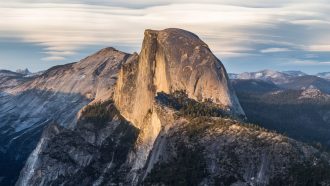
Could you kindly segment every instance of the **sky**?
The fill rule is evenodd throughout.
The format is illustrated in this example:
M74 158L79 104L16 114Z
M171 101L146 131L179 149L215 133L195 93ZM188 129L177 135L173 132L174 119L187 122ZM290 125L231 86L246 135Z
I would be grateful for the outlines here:
M6 69L13 70L27 68L34 72L47 69L52 66L77 61L105 47L111 46L128 53L139 52L142 42L144 29L150 29L181 28L193 32L209 45L214 54L222 61L228 72L236 72L257 71L262 69L287 70L300 70L312 74L319 72L330 71L330 3L325 0L244 0L139 0L14 0L8 1L0 0L0 69Z

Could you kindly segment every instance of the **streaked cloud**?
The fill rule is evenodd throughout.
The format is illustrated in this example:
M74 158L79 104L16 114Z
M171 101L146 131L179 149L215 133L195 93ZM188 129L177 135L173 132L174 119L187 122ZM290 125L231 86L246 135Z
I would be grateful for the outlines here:
M307 48L311 51L320 52L330 52L330 45L312 45Z
M63 60L66 58L59 56L49 56L51 57L46 57L41 59L41 60L46 61L58 61Z
M279 65L283 65L282 61L292 60L292 64L299 64L294 61L306 61L307 56L313 56L313 63L329 64L321 61L329 61L330 54L324 54L330 51L329 39L330 24L330 4L323 0L310 1L306 0L274 0L270 1L252 0L245 1L231 0L207 0L202 2L195 0L156 0L152 1L144 0L111 1L99 0L15 0L8 2L0 2L0 38L14 38L26 43L31 43L39 46L43 49L38 52L45 56L40 59L56 62L68 60L77 55L82 49L95 46L112 46L132 52L139 50L143 36L143 32L145 28L160 29L171 27L177 27L189 30L199 35L222 60L231 68L238 71L243 70L233 63L244 60L248 63L268 63L275 65L277 60ZM254 64L249 66L259 66Z
M326 65L330 65L330 61L323 61L319 62L321 61L307 60L293 60L292 62L293 64L306 65L310 65L308 66L312 65L312 66L316 65L320 66L319 65L321 66Z
M281 52L285 52L292 51L290 49L286 48L265 48L267 49L263 49L259 52L264 53L272 53Z

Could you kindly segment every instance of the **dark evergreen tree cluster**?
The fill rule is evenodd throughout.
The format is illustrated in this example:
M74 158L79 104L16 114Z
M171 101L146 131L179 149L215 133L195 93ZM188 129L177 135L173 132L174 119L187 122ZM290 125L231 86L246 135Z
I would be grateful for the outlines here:
M156 99L157 100L162 104L170 107L179 111L179 114L190 117L194 118L195 117L205 116L210 117L226 117L230 115L224 110L226 108L224 108L219 105L214 104L212 101L208 100L202 101L204 102L199 102L193 99L188 98L188 96L185 91L176 91L168 95L167 93L161 92L157 94Z
M114 105L112 100L106 100L108 101L93 103L95 104L88 105L83 109L82 114L82 120L92 123L100 125L103 124L108 121L112 120L112 118L116 112L117 111Z
M278 94L256 94L239 92L238 94L239 100L247 116L249 122L258 124L262 127L279 132L300 141L306 142L322 150L330 150L330 120L328 117L330 109L330 102L325 100L317 99L298 99L300 95L295 91L285 91Z

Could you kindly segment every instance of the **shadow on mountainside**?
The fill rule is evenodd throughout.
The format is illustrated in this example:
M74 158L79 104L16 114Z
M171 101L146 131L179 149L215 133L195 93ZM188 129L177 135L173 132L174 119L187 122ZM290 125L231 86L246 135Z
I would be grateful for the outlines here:
M56 124L52 124L46 127L42 135L42 145L38 145L38 156L36 159L30 156L25 166L22 171L17 184L40 185L38 184L53 185L90 185L93 180L96 185L106 182L116 183L125 181L125 177L123 173L129 171L131 167L126 167L125 164L129 154L133 149L140 131L129 122L119 113L112 100L102 102L97 102L87 106L82 110L81 116L77 122L77 125L71 130L60 126ZM32 171L38 173L28 174Z
M19 175L20 171L23 167L27 158L36 146L39 140L45 126L55 122L65 126L69 126L74 122L77 112L91 101L84 96L79 94L77 94L31 89L17 95L12 95L4 92L0 92L0 168L0 185L14 185Z

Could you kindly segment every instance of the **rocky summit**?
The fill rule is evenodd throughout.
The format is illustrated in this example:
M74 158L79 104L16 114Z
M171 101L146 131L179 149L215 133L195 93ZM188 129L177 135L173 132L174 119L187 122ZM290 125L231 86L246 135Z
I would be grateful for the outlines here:
M6 122L1 124L8 148L0 150L7 152L11 142L20 139L25 142L32 130L39 142L30 142L30 149L34 149L27 159L24 167L21 171L16 185L233 185L330 185L330 155L303 143L245 122L246 116L231 85L225 69L221 62L211 51L209 47L194 34L184 30L171 28L160 31L145 30L141 53L127 54L109 47L76 63L52 68L38 75L17 81L15 85L2 88L0 101L4 103L0 108L0 118ZM29 100L28 104L21 100Z

